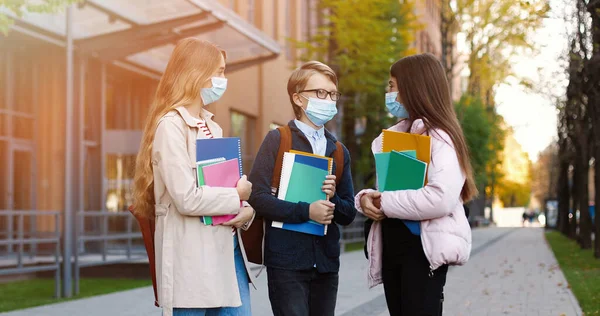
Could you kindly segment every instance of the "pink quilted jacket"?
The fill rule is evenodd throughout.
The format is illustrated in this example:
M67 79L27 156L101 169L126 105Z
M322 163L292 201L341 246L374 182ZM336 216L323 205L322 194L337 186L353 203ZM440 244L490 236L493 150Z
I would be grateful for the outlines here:
M417 190L409 190L386 192L382 193L381 209L388 218L394 218L421 221L421 236L424 252L429 262L432 271L445 264L456 265L462 265L468 261L471 249L471 230L465 214L460 194L466 178L460 167L458 159L449 135L443 131L435 129L427 133L432 136L431 162L428 172L428 183L424 188ZM371 228L367 243L367 247L369 254L369 268L368 275L369 287L373 287L381 283L382 255L381 222L374 222ZM424 134L426 129L422 120L415 120L410 127L410 133ZM388 130L406 132L409 127L410 121L403 121L393 126ZM363 214L359 201L362 195L376 190L366 189L359 192L355 198L355 205L357 210ZM372 142L372 153L381 152L382 142L381 135Z

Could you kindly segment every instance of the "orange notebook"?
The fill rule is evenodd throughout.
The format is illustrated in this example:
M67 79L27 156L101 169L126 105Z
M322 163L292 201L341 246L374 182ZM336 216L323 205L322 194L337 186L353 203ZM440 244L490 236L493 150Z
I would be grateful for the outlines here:
M412 150L416 150L417 159L426 163L429 167L431 158L431 136L406 133L387 130L383 130L382 139L382 152L401 151ZM427 183L427 176L425 179Z

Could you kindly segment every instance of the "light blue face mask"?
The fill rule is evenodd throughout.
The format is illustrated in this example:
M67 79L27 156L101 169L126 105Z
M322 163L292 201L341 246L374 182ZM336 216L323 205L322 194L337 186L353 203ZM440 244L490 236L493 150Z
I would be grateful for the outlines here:
M386 106L389 112L389 113L398 118L404 119L405 118L409 118L409 114L405 107L401 103L396 100L398 95L398 92L388 92L390 93L386 93L385 97L386 101Z
M227 86L227 79L220 77L212 77L211 80L212 84L212 88L201 88L201 97L205 105L211 104L211 103L215 102L220 99L226 90Z
M330 121L338 112L335 101L326 100L312 97L310 98L300 95L308 100L308 104L305 112L309 120L314 124L319 127Z

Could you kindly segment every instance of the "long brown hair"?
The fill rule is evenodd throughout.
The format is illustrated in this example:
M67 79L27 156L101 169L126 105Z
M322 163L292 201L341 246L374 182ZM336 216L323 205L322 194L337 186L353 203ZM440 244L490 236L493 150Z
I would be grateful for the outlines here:
M414 55L402 58L392 65L390 75L396 79L399 97L409 114L410 120L422 119L428 131L435 129L440 129L449 135L455 150L461 167L466 176L466 180L461 192L461 198L465 203L473 199L478 193L473 174L469 152L462 129L458 120L450 95L450 88L442 65L434 55L426 53Z
M179 41L174 49L164 73L158 85L155 97L147 118L143 133L141 145L136 161L134 181L134 212L147 217L153 217L155 200L154 191L154 182L152 162L152 150L154 138L158 122L168 112L180 106L189 105L199 97L201 89L204 84L219 67L221 59L226 57L225 52L211 43L193 38L187 38Z

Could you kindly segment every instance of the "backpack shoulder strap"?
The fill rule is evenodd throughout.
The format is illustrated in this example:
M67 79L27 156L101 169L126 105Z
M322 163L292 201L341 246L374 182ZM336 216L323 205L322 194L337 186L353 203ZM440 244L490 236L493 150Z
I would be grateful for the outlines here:
M340 182L343 174L344 168L344 154L343 147L341 143L342 142L337 141L336 144L336 149L333 156L334 161L336 166L336 170L335 174L336 178L336 185L339 185Z
M283 163L283 159L284 153L290 151L292 148L292 139L291 130L289 126L285 125L277 128L280 134L280 141L279 148L276 159L273 171L273 175L271 183L272 190L276 191L279 187L281 175L281 170Z

